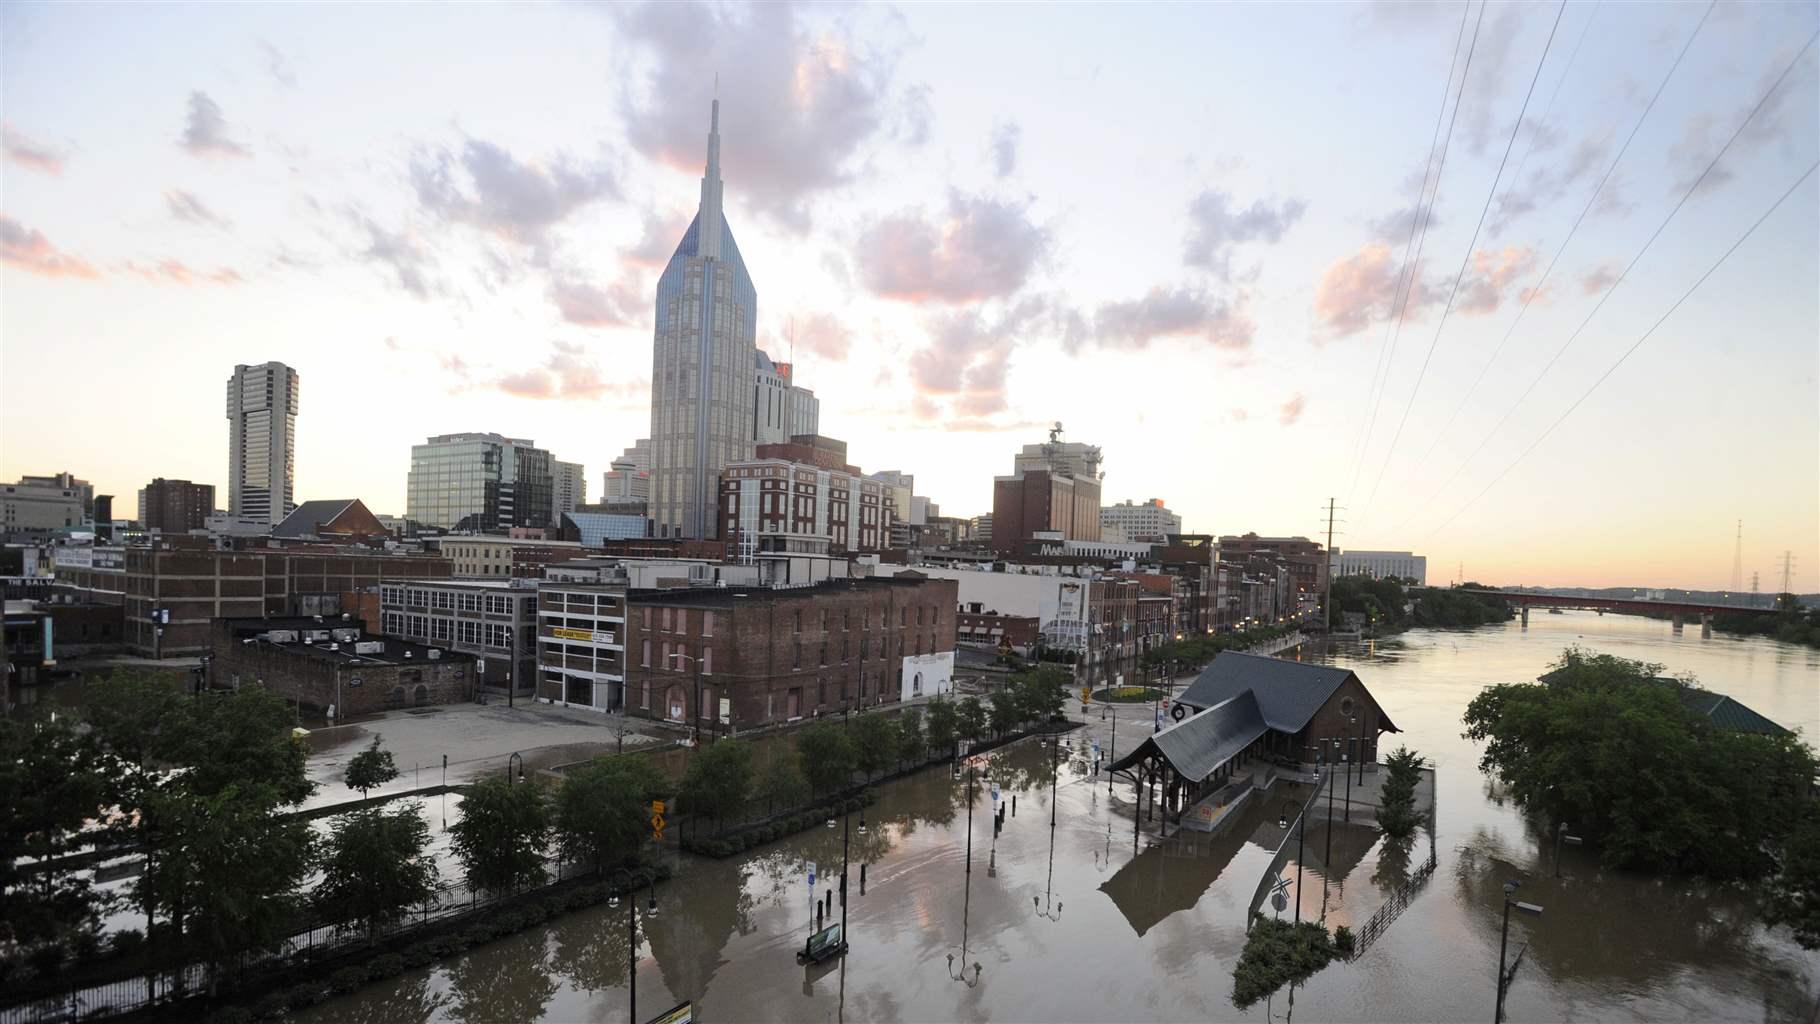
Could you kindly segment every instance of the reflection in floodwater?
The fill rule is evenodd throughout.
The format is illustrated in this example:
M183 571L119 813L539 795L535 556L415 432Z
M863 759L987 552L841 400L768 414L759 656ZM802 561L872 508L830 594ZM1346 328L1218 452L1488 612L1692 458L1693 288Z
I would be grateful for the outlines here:
M660 888L661 916L644 926L649 948L637 976L641 1010L693 999L702 1020L880 1021L1331 1020L1465 1020L1489 1015L1504 881L1515 876L1544 915L1512 920L1512 946L1530 944L1506 1004L1509 1020L1808 1020L1820 995L1820 969L1781 932L1760 927L1752 903L1735 890L1604 872L1590 849L1568 847L1557 882L1547 835L1487 794L1458 717L1484 684L1533 678L1571 641L1623 656L1662 662L1783 721L1810 721L1820 662L1766 642L1672 638L1666 622L1569 614L1518 626L1407 634L1389 642L1300 655L1353 666L1405 732L1398 739L1438 762L1439 874L1358 961L1338 963L1240 1014L1230 1004L1230 975L1243 945L1246 909L1283 836L1278 813L1295 802L1288 788L1253 798L1220 833L1157 835L1147 822L1133 851L1130 782L1087 776L1090 738L1110 748L1112 723L1095 716L1065 739L1052 798L1054 752L1028 740L985 755L984 777L1019 804L995 838L988 792L975 791L975 870L967 880L965 780L940 767L880 787L867 835L852 834L852 859L869 867L865 892L850 892L849 956L812 971L793 960L814 923L812 902L839 871L841 831L817 828L722 861L683 857L678 877ZM590 908L298 1015L308 1021L625 1021L624 912ZM1426 837L1387 842L1370 829L1336 823L1328 853L1324 802L1310 818L1306 845L1304 920L1326 913L1328 926L1366 920L1426 855ZM1117 748L1128 750L1150 734L1149 721L1120 722ZM822 876L812 894L806 876L811 860Z

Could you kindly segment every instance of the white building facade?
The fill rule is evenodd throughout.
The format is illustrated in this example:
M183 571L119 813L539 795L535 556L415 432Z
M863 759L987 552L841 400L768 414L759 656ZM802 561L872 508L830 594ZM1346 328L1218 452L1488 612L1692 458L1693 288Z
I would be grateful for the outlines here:
M1335 576L1361 575L1377 578L1414 578L1419 585L1426 585L1426 557L1403 551L1335 550L1332 560L1332 571Z
M229 422L229 516L276 524L294 511L295 420L298 410L300 381L297 372L283 363L269 362L257 365L237 365L226 386L226 415Z
M1111 506L1103 506L1100 511L1102 532L1116 528L1118 536L1132 542L1162 543L1167 535L1182 533L1182 517L1164 507L1162 499L1153 498L1140 504L1127 500Z

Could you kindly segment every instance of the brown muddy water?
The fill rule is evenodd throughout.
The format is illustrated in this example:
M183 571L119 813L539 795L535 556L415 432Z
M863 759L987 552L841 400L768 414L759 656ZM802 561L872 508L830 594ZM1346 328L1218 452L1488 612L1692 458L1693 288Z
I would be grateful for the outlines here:
M1820 717L1820 653L1754 640L1674 635L1664 621L1573 613L1466 631L1416 631L1386 642L1300 655L1354 667L1405 733L1398 738L1438 762L1439 868L1387 933L1356 962L1332 965L1306 984L1241 1013L1230 1002L1232 969L1242 948L1247 905L1283 834L1276 817L1296 794L1279 788L1251 801L1222 832L1157 838L1150 823L1134 845L1130 784L1083 777L1089 739L1110 743L1113 724L1094 715L1066 741L1050 830L1050 751L1026 741L994 754L986 772L1019 807L995 840L989 789L975 791L970 873L965 785L940 768L884 786L848 856L868 866L866 892L851 894L846 962L807 970L793 959L814 925L808 863L818 866L816 899L841 863L841 828L820 828L720 862L684 857L679 878L657 889L658 915L648 920L639 899L638 1021L690 999L701 1021L1458 1021L1491 1019L1503 882L1516 878L1543 915L1512 920L1511 950L1527 949L1507 1000L1508 1021L1812 1021L1820 998L1820 963L1781 932L1763 929L1743 895L1689 881L1634 877L1599 869L1590 850L1567 849L1558 881L1545 839L1477 773L1477 750L1460 736L1459 714L1484 684L1532 679L1569 644L1661 663L1811 736ZM588 910L320 1006L301 1017L316 1022L627 1021L627 908ZM1368 829L1337 827L1329 857L1323 828L1310 829L1304 912L1333 924L1365 921L1428 846L1389 852ZM1148 709L1130 709L1115 730L1122 751L1149 733Z

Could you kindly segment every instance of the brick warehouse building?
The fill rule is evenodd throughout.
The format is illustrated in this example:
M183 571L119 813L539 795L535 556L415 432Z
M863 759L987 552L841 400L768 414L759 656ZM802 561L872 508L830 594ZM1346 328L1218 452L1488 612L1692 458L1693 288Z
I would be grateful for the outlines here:
M815 585L779 589L729 588L630 591L624 643L628 713L734 732L853 709L884 705L951 690L956 633L957 584L909 573L893 577L831 580ZM726 722L718 721L721 698L731 699Z
M222 619L212 624L214 657L210 663L210 686L233 688L256 684L302 705L325 710L334 705L339 718L400 708L471 701L477 681L474 657L438 647L367 635L356 619L310 617Z
M204 541L172 538L146 547L125 547L118 585L123 596L125 641L133 652L144 656L194 656L209 650L212 619L328 614L341 614L341 594L379 585L381 580L437 579L450 577L447 559L318 546L221 550ZM92 598L102 602L114 582L93 569L59 567L56 592L80 601L90 597L79 582L104 588ZM154 611L169 613L162 637L155 634Z

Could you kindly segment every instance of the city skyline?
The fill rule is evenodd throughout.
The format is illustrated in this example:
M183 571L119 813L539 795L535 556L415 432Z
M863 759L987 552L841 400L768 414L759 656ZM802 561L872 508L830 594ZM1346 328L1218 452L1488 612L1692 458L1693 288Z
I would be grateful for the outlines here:
M1744 574L1776 580L1783 549L1811 582L1820 565L1816 183L1799 178L1818 153L1812 9L1573 6L1552 29L1553 9L1497 5L1477 28L1455 7L1359 7L1338 18L1287 9L1130 12L1128 39L1113 41L1064 8L1033 24L1009 11L660 8L462 9L431 28L408 11L219 10L204 22L171 12L8 7L0 282L4 285L0 478L67 470L122 499L158 476L226 486L219 371L272 360L311 380L311 411L298 419L295 500L358 497L377 512L402 513L412 443L470 430L533 438L597 474L650 427L651 294L686 220L717 72L733 186L724 199L761 292L756 340L824 403L822 432L846 441L860 466L901 465L951 515L988 512L994 473L1055 420L1108 455L1103 505L1160 494L1194 532L1323 536L1318 507L1341 500L1340 548L1411 550L1488 582L1726 587L1736 519L1745 520ZM1402 329L1391 315L1433 134L1453 138ZM1597 390L1586 392L1789 186L1790 197ZM1459 39L1475 38L1457 118L1435 113ZM1301 38L1313 58L1286 74L1260 39ZM1612 161L1685 44L1688 52L1621 161ZM1609 165L1612 179L1567 248L1559 248ZM1680 210L1675 204L1742 122L1746 127ZM69 90L60 69L82 65L116 72ZM1374 404L1380 356L1395 337L1384 399ZM458 54L473 65L458 79L440 71ZM1636 273L1601 299L1640 250Z

